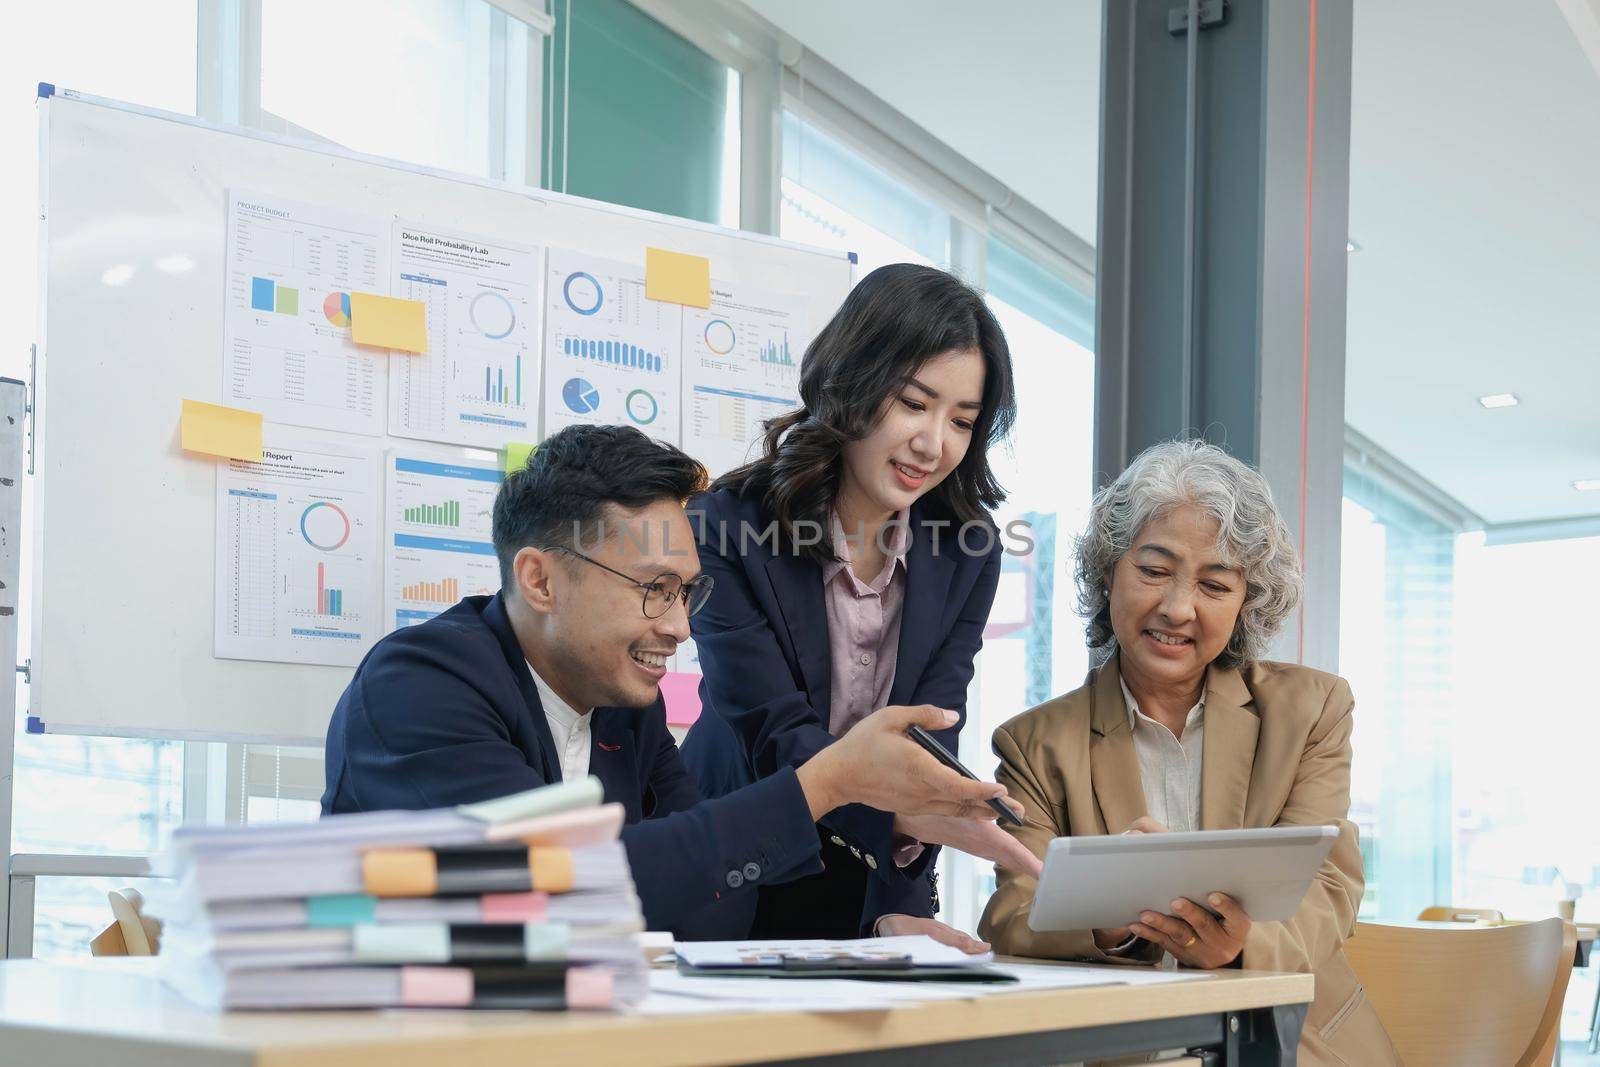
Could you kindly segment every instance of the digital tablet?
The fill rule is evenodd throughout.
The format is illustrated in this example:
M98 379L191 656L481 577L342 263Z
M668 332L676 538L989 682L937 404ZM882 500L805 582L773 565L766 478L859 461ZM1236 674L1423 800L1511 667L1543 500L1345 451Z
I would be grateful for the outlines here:
M1037 932L1125 927L1146 910L1170 915L1172 900L1187 898L1208 909L1208 894L1220 891L1238 901L1253 921L1284 921L1293 915L1339 833L1336 826L1289 826L1253 829L1070 837L1055 838L1049 845L1028 923Z

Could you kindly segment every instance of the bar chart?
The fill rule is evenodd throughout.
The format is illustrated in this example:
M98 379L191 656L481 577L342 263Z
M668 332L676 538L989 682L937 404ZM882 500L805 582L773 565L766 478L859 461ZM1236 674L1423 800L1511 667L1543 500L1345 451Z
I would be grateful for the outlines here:
M401 590L402 599L447 605L452 605L460 598L458 578L451 577L436 581L425 581L403 586Z
M564 354L627 370L658 374L663 372L665 366L661 356L633 344L613 340L563 336L562 341Z
M404 508L404 521L418 524L456 528L460 527L460 501L448 500L438 504L423 504Z
M316 567L316 589L315 614L332 617L340 617L343 613L343 590L327 585L326 564L319 562Z
M523 359L520 351L509 362L509 374L507 366L486 363L483 367L483 387L480 399L490 403L521 407L523 403Z
M299 314L299 292L297 288L281 285L271 278L251 276L251 308L255 310L294 316Z
M760 360L762 364L793 368L795 364L789 346L787 333L783 333L781 339L775 339L764 342L760 349Z

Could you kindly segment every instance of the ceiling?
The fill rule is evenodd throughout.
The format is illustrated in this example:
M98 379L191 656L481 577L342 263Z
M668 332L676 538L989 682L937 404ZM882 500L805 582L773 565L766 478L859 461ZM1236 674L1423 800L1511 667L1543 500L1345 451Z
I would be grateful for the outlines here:
M1600 76L1581 43L1589 30L1600 58L1600 0L1404 0L1380 0L1355 6L1350 233L1361 249L1350 257L1346 419L1355 429L1491 525L1600 515L1600 493L1577 493L1570 482L1600 475ZM1089 241L1095 237L1100 0L1017 0L990 8L953 0L744 0L756 11ZM1477 396L1513 392L1523 401L1514 409L1484 410Z

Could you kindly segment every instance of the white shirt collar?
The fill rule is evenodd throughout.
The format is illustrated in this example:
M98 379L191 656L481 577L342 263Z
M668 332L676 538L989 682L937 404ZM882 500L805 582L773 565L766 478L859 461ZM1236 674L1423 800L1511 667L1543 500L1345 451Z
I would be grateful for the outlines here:
M579 713L558 695L545 681L533 667L531 663L525 660L536 687L546 717L560 724L566 732L581 722L587 724L588 718L587 713Z
M1135 698L1119 673L1119 683L1127 708L1130 729L1136 729L1141 718L1152 723L1156 722L1141 711ZM1198 702L1188 711L1185 722L1185 730L1193 726L1203 718L1206 696L1206 686L1203 684Z

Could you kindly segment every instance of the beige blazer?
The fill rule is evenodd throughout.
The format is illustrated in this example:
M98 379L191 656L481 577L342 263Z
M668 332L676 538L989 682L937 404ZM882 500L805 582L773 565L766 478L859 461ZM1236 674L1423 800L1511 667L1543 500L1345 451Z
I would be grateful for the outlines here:
M1207 680L1199 826L1214 829L1323 824L1339 826L1341 833L1297 914L1288 922L1254 923L1239 965L1252 970L1314 972L1316 986L1300 1045L1300 1063L1321 1067L1398 1067L1399 1058L1344 954L1343 942L1352 935L1364 885L1356 828L1348 819L1353 697L1344 679L1298 665L1262 662L1241 670L1212 668ZM1120 685L1118 660L1114 657L1090 674L1084 687L1033 708L999 727L992 741L1000 762L997 778L1026 809L1024 825L1009 829L1040 858L1054 836L1119 833L1147 812L1140 769ZM979 931L1002 954L1115 962L1097 949L1090 931L1035 933L1027 927L1036 879L1002 869ZM1154 964L1161 955L1154 947L1136 963Z

